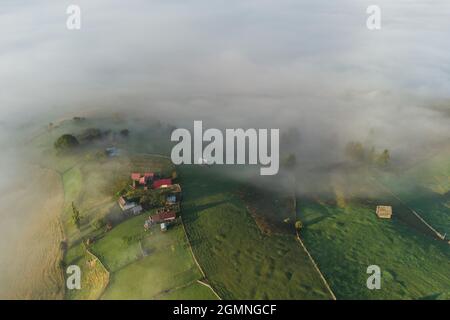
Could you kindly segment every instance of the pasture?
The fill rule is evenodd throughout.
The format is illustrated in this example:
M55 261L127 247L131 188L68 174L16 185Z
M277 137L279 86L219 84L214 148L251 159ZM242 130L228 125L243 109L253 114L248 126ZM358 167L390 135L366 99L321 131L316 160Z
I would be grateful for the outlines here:
M424 299L442 296L449 293L450 270L448 264L450 257L450 251L448 245L411 228L394 216L392 220L381 220L375 215L374 202L354 199L347 200L344 206L339 206L334 202L324 201L319 199L299 198L297 202L298 214L304 225L301 236L312 255L331 286L338 299ZM368 290L366 286L367 275L366 270L369 265L378 265L382 272L382 282L380 290Z
M163 157L148 155L135 155L127 157L120 157L112 159L84 160L68 170L63 175L63 182L65 193L65 205L62 219L69 246L64 259L65 265L78 264L82 271L82 290L67 292L66 299L168 299L172 297L215 299L210 289L197 283L202 277L200 272L195 264L188 248L183 229L179 225L171 227L167 233L161 233L158 225L148 232L143 229L144 220L148 217L149 212L127 219L120 211L113 196L111 187L117 180L126 179L131 171L153 171L165 175L170 175L174 169L169 160ZM89 262L93 259L86 251L82 242L88 238L96 239L88 249L100 259L110 274L98 264L93 266ZM81 225L77 229L72 220L72 201L81 213ZM110 221L114 226L112 230L105 233L104 228L98 228L94 223L100 219Z
M443 150L443 151L424 161L400 173L394 174L390 172L379 177L380 181L387 187L393 191L402 201L417 212L434 228L442 234L450 235L450 150Z
M198 285L197 281L202 278L201 274L194 262L187 245L186 239L181 225L172 225L166 233L161 232L158 225L153 227L149 231L144 231L143 225L148 214L144 214L129 219L107 233L92 246L92 251L103 261L107 269L111 271L111 279L102 299L168 299L172 297L181 297L185 299L215 299L209 288Z
M184 200L182 204L182 215L194 252L210 283L223 299L327 299L331 298L306 254L296 241L294 235L278 234L269 236L262 233L240 199L237 193L240 184L233 180L222 176L222 169L215 167L183 166L179 170L184 190Z

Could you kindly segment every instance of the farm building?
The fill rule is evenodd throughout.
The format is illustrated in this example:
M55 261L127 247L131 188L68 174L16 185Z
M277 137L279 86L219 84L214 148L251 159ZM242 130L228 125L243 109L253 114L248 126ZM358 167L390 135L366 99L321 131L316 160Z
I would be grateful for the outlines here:
M380 218L390 219L392 215L392 207L390 206L377 206L376 211L377 216Z
M177 203L177 199L175 195L170 194L170 196L169 194L166 198L166 203L170 205L175 204Z
M156 214L150 217L149 220L154 223L167 223L175 220L176 218L176 213L172 211L163 211L161 212Z
M162 231L166 231L169 224L175 220L176 218L176 213L173 211L168 211L163 209L156 214L152 216L151 216L145 221L144 226L145 229L149 229L152 225L157 224L161 224L161 229Z
M154 189L163 188L167 187L172 185L172 179L159 179L154 181L152 186Z
M166 194L166 204L169 205L173 205L181 201L181 188L179 184L174 184L172 185L167 187L168 191Z
M133 183L133 188L139 187L143 187L146 188L150 185L154 178L155 174L151 172L147 172L143 174L139 173L131 173L131 179Z
M123 197L120 197L118 201L118 203L124 214L131 214L136 215L142 212L143 209L141 205L139 205L135 202L134 201L130 201Z

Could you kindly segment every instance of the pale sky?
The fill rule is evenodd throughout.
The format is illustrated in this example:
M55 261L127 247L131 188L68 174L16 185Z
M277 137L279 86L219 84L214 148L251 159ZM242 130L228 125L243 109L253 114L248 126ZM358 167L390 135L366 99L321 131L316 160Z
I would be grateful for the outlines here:
M449 134L448 119L428 108L437 101L448 101L450 94L450 2L445 0L384 0L374 1L356 0L326 1L311 0L175 1L121 1L117 0L75 1L3 1L0 10L0 114L2 119L16 118L27 119L44 115L57 118L70 111L97 108L136 108L140 111L167 117L176 123L185 118L220 122L229 127L262 124L266 127L278 127L296 124L304 129L304 136L346 140L353 136L366 134L369 128L379 128L380 138L398 144L404 140L420 141L432 137L440 139ZM71 3L81 7L81 30L69 31L66 27L66 8ZM375 3L381 7L381 31L371 31L366 28L367 6Z

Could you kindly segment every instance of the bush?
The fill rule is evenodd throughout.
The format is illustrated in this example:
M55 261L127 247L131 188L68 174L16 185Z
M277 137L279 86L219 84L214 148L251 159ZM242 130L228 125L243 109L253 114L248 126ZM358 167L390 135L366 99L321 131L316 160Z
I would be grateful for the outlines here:
M95 229L98 230L102 228L106 225L106 221L102 218L100 218L96 220L93 224Z
M80 229L81 221L81 216L79 211L76 207L73 201L72 204L72 221L75 226L79 229Z
M67 242L65 241L61 241L60 244L60 250L65 251L67 250Z
M303 225L301 221L299 220L298 219L295 223L295 228L297 231L298 233L303 227Z

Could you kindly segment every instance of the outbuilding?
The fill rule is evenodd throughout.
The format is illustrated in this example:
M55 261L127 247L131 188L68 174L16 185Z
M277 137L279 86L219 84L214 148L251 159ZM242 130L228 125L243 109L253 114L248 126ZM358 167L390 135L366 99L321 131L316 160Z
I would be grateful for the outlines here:
M392 215L392 207L390 206L381 205L376 207L376 213L379 218L388 219L390 219Z

